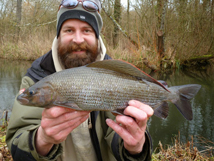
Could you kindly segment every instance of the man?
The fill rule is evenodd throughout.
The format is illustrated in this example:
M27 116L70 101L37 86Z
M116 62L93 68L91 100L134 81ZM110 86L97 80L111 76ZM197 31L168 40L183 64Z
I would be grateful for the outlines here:
M127 108L125 109L124 114L132 117L119 115L115 117L109 112L103 112L95 111L91 112L83 111L77 111L67 108L58 106L45 109L36 107L29 107L21 105L15 100L8 128L6 140L14 160L38 160L79 161L83 160L92 161L111 161L120 160L124 161L129 160L151 160L151 142L150 137L146 129L146 125L148 118L152 116L153 112L152 108L135 100L131 100ZM79 2L72 0L69 7L69 1L62 1L57 16L57 37L53 40L52 50L43 56L34 61L31 68L28 69L26 76L23 77L21 87L22 91L48 75L62 70L68 68L81 66L98 60L111 59L105 54L106 50L101 38L99 36L102 26L102 19L100 15L101 5L99 0Z

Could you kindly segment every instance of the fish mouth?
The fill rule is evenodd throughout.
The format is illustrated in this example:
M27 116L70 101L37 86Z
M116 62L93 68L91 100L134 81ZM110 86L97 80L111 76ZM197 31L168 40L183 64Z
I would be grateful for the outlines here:
M25 94L23 93L21 94L17 97L17 100L20 104L25 105L29 104L29 100L25 98Z

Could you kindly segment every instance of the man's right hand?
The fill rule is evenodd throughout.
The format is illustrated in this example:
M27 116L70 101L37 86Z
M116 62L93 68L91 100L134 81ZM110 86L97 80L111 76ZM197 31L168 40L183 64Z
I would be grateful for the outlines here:
M39 154L43 156L46 156L49 152L53 146L54 144L58 144L64 141L67 137L69 133L70 133L77 127L86 120L89 116L90 111L75 111L75 110L63 107L55 106L56 107L47 108L43 110L41 124L36 134L35 143L36 149Z

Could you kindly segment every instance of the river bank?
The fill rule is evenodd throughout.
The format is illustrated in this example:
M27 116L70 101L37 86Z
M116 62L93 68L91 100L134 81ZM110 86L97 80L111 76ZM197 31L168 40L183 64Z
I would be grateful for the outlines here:
M168 72L171 70L186 68L194 68L198 70L205 69L211 64L213 64L214 60L214 56L210 54L211 55L204 55L197 53L192 56L185 56L181 54L177 53L178 57L172 57L168 50L165 52L166 56L160 60L158 57L158 54L155 48L146 47L138 48L132 45L130 43L127 39L122 39L116 48L108 44L106 39L104 35L102 35L102 39L106 45L107 53L109 55L114 59L119 59L127 61L131 63L140 68L144 68L145 67L153 71ZM49 36L42 39L37 33L32 35L28 35L22 40L15 42L6 37L2 37L2 41L0 44L0 58L4 59L13 60L33 61L34 60L48 52L51 48L54 36ZM55 35L55 32L52 31L50 35ZM130 45L125 46L123 44L128 44Z

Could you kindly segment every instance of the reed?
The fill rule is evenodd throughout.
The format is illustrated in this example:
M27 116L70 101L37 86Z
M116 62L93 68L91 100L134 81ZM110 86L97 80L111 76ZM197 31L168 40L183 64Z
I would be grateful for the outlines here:
M182 143L180 140L180 133L178 133L178 136L174 138L174 145L169 145L165 147L166 146L162 145L161 141L159 141L159 147L155 149L155 150L152 156L152 160L155 161L182 161L186 160L201 161L214 161L213 150L214 146L214 142L211 146L207 146L205 147L206 149L202 151L200 151L196 148L198 147L194 147L194 141L193 136L191 136L191 140L186 143ZM207 143L208 142L204 137L202 141L205 143L205 142Z
M35 32L28 35L26 35L22 37L17 41L14 41L13 38L5 35L1 37L0 46L0 58L16 60L34 60L36 59L47 52L51 49L52 43L54 36L48 36L50 35L54 35L54 33L52 34L44 34L42 32L36 33L38 32ZM42 34L44 35L42 36L41 36Z
M1 38L0 45L0 58L8 59L13 60L34 60L46 53L51 49L52 43L55 34L53 31L52 34L43 34L42 38L40 37L41 33L33 33L20 38L19 42L14 42L12 38L5 35ZM107 54L108 54L114 59L119 59L124 60L139 66L142 66L142 59L144 58L144 54L150 60L154 60L154 53L153 56L147 51L146 51L142 48L138 50L126 39L121 39L119 43L116 48L115 48L109 44L108 41L104 38L102 39L108 43L106 43L105 43L107 50Z

